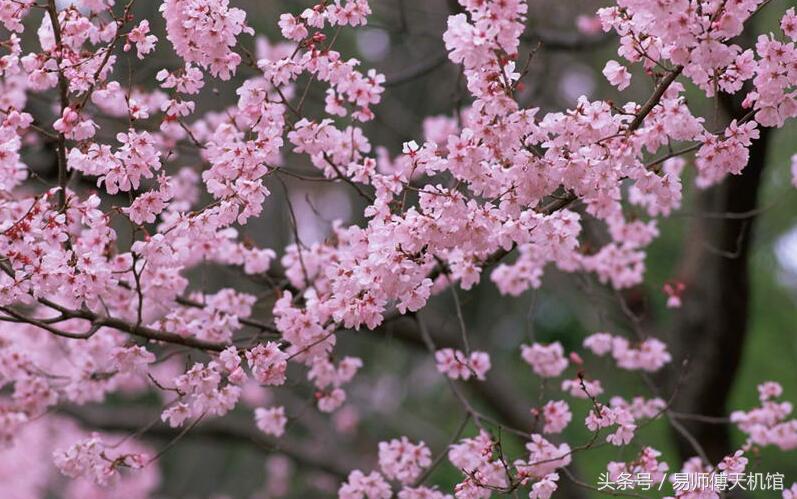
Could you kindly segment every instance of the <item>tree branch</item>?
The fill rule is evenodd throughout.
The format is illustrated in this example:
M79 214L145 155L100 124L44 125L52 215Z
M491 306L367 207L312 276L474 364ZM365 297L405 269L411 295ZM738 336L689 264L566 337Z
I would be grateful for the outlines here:
M266 453L280 453L290 457L299 463L334 475L340 478L346 477L351 468L363 467L361 458L353 455L341 456L339 448L330 449L315 445L311 442L294 439L287 435L277 439L271 439L255 428L252 421L236 415L229 415L223 418L212 418L202 422L186 434L187 438L212 440L226 446L233 444L246 445ZM68 406L59 408L60 412L77 420L89 429L111 432L136 433L150 421L158 420L158 414L151 410L139 407L114 408L106 406L93 406L87 408ZM158 421L143 433L144 437L172 440L182 431L171 427Z

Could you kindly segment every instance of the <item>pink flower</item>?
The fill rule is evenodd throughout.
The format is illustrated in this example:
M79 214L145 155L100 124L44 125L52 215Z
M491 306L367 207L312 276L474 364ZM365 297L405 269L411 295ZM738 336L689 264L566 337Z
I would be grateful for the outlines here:
M771 399L780 397L783 392L782 386L778 383L770 381L758 385L759 399L763 402Z
M153 51L157 40L156 36L149 34L149 22L146 20L142 20L137 27L133 28L127 35L127 42L124 47L125 52L131 48L131 44L136 45L137 55L138 59L143 59L144 56Z
M570 379L562 381L561 389L567 392L573 397L581 399L585 399L597 397L603 393L603 389L599 380L587 380L583 378L579 379Z
M491 367L490 357L488 353L480 351L472 351L469 359L470 367L473 372L479 380L485 380L487 371L489 371Z
M437 368L439 372L446 375L452 379L459 379L468 380L473 374L480 380L484 380L486 373L491 367L489 355L486 352L473 351L468 359L462 351L446 348L436 352L435 357L437 364Z
M5 395L0 403L0 443L9 444L0 475L19 476L8 494L31 498L64 484L37 478L44 458L51 454L59 471L78 480L62 489L67 496L152 496L154 467L140 450L125 451L54 416L57 403L125 402L150 390L164 398L159 417L172 428L229 414L243 397L260 431L278 438L286 433L286 410L271 399L273 385L313 395L318 412L334 414L328 429L352 432L360 419L380 417L353 404L364 401L388 410L405 409L389 378L378 401L366 378L349 389L365 362L340 350L349 329L377 329L397 315L419 312L438 294L456 285L465 290L492 284L507 299L541 287L549 272L587 276L618 291L644 283L651 246L684 200L686 180L703 189L745 172L762 127L783 127L797 116L797 16L791 7L779 21L783 34L760 35L751 49L738 44L762 0L668 1L620 0L576 21L581 34L617 33L617 55L601 72L618 89L613 100L579 98L568 108L527 108L520 66L531 1L459 0L461 10L448 18L442 40L449 60L460 67L464 106L454 115L425 119L399 151L371 141L386 135L370 125L388 87L385 76L343 52L338 28L363 26L372 10L367 0L321 0L273 20L287 41L247 40L246 12L225 0L162 0L165 35L180 61L166 64L153 58L161 27L112 0L80 0L74 8L58 8L56 24L29 0L0 1L0 21L7 35L0 42L0 373ZM574 417L568 402L553 397L532 410L542 434L529 434L523 454L503 445L493 423L443 449L458 476L451 491L459 499L482 499L496 492L524 490L532 498L549 498L557 489L560 469L571 464L573 450L563 435ZM583 424L614 446L629 446L641 426L664 415L666 401L605 393L600 381L586 377L592 363L557 343L522 345L521 356L539 379L572 374L555 385L589 410ZM429 447L402 436L380 442L378 471L353 471L338 492L345 499L451 499L447 492L417 484L433 461ZM759 447L797 448L797 420L778 383L759 385L757 406L732 412L730 419L747 438L742 450ZM665 343L653 337L637 341L598 331L584 339L582 348L613 359L615 368L653 372L673 361ZM484 380L493 360L488 352L444 348L434 353L436 369L449 379ZM72 182L50 188L28 182L43 145L57 149L62 173L80 172L105 192L94 194ZM658 452L640 442L639 451L605 467L611 476L648 474L661 481L669 468ZM718 130L698 98L722 92L740 101L746 116ZM712 467L696 458L684 462L683 471L735 473L747 470L748 458L740 450ZM268 222L281 212L273 203L290 200L291 242L273 250L256 242L281 240ZM201 274L216 267L245 275L235 287L209 291ZM685 286L673 280L664 285L668 308L681 306ZM632 70L652 83L647 95L629 95ZM127 65L114 50L116 40L148 65ZM285 470L276 465L266 496L284 486ZM284 174L291 177L285 198L267 199ZM375 375L382 359L373 359L366 375ZM54 106L28 105L35 95ZM797 187L797 155L792 160L792 181ZM242 62L249 73L232 80ZM153 65L154 81L144 78Z
M560 400L558 401L550 401L543 406L542 413L545 424L543 429L543 433L560 433L565 429L572 419L572 414L567 403Z
M527 461L519 460L515 461L514 465L522 476L537 478L543 478L559 468L568 466L572 460L570 445L562 444L558 446L554 445L538 434L532 434L530 441L526 444L526 448L529 452Z
M65 107L61 117L53 123L53 128L68 138L73 140L80 141L93 137L98 127L92 120L84 118L76 111L69 107Z
M284 407L280 406L279 407L265 408L259 407L255 409L255 419L257 427L263 432L276 437L280 437L284 434L287 421L285 413Z
M302 20L287 13L281 15L278 23L283 36L288 39L296 41L300 41L308 36L308 31Z
M785 35L789 37L793 41L797 42L797 14L795 14L795 10L793 7L788 9L784 15L781 20L780 26Z
M274 342L268 342L265 344L260 344L253 348L246 351L245 355L253 376L257 382L266 385L282 385L285 381L285 372L287 368L287 362L288 356L280 350L278 344Z
M457 379L461 378L466 379L470 376L470 373L467 360L461 351L446 348L446 349L439 350L435 353L435 357L437 364L437 370L442 373L453 379Z
M180 402L163 411L161 418L165 423L167 421L172 428L184 425L182 424L191 417L191 410L187 404Z
M167 207L167 203L173 198L173 192L167 180L164 178L163 183L160 190L146 192L138 196L128 208L124 208L123 211L130 219L135 224L140 225L144 223L154 223L157 216Z
M155 355L148 351L143 346L133 346L131 347L116 347L112 352L112 358L116 369L121 373L135 373L142 374L146 373L148 364L154 363L156 359Z
M779 396L782 391L780 385L771 381L758 386L761 403L760 407L754 408L749 411L734 411L730 417L731 421L737 425L741 431L747 434L751 442L761 446L774 445L784 450L797 449L797 419L786 419L792 411L792 405L787 402L777 402L771 398Z
M583 346L586 348L590 349L595 355L602 356L608 353L612 350L612 336L608 333L596 333L584 339Z
M119 468L124 467L140 470L149 459L146 455L135 453L124 453L114 446L107 445L99 434L95 433L90 437L76 443L65 450L58 450L53 453L54 463L61 473L71 478L84 477L94 481L98 486L109 486L119 480Z
M197 94L204 85L203 72L187 63L182 69L171 73L164 69L160 70L156 75L156 79L161 82L161 87L168 89L173 88L178 92L188 94Z
M627 445L633 439L636 428L635 420L631 412L624 407L620 406L610 408L606 406L600 406L600 411L598 414L593 408L589 413L584 423L590 431L595 432L601 429L616 425L615 432L606 436L606 441L616 446L620 446Z
M344 25L357 26L366 24L366 18L371 12L368 0L349 0L344 4L337 2L329 6L327 14L331 25Z
M342 484L338 492L339 499L361 499L365 497L369 499L389 499L392 494L391 487L384 479L382 475L375 471L367 475L357 469L350 473L346 482Z
M558 377L568 366L568 362L564 355L564 351L559 341L548 345L543 345L536 342L530 346L522 345L522 359L531 365L535 374L542 377Z
M743 457L744 451L738 450L731 456L726 456L717 466L719 470L729 475L737 475L742 474L745 470L748 462L747 458Z
M642 370L650 372L655 372L672 360L671 355L667 352L665 344L656 338L650 338L643 341L638 348L633 348L625 338L619 337L613 337L612 355L620 368L631 370Z
M556 473L550 473L534 484L529 494L529 499L550 499L558 487L556 482L557 482L560 476Z
M245 23L246 14L242 9L230 8L228 0L167 0L159 7L166 21L167 37L180 57L188 63L195 63L208 70L215 76L225 80L229 79L240 62L240 56L230 49L237 44L237 36L243 33L254 33Z
M418 487L409 487L405 486L398 492L398 499L451 499L451 496L440 491L435 488L431 488L422 486Z
M419 477L425 468L431 465L431 452L424 442L413 443L403 436L400 440L394 439L388 442L379 442L379 465L383 473L387 478L397 480L404 484L411 484Z
M322 393L318 397L318 407L321 412L330 413L338 409L346 400L346 392L340 388L335 388L330 391Z
M631 81L631 76L626 67L623 66L616 61L611 60L608 61L603 70L603 74L612 85L618 88L618 90L623 90L629 86Z

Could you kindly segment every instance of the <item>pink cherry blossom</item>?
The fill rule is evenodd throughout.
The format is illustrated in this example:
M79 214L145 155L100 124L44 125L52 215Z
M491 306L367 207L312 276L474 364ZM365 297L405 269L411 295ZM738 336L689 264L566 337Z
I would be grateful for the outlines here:
M728 184L741 202L752 192L737 192L763 153L762 141L797 118L797 13L762 0L710 1L615 0L576 17L572 34L538 24L538 6L526 0L458 0L439 23L443 60L418 61L416 41L418 13L400 11L402 51L422 70L404 64L392 44L372 69L371 41L395 36L383 25L364 28L376 7L366 0L317 0L253 20L280 40L270 40L247 24L256 13L227 0L163 0L157 17L141 18L141 6L112 0L0 2L0 397L0 477L15 477L6 495L19 497L152 497L174 484L158 482L161 456L199 433L239 437L251 429L278 440L261 495L325 494L337 486L312 468L348 477L336 490L343 499L448 499L522 495L543 499L566 493L564 478L577 481L576 458L614 479L642 474L662 483L671 469L729 477L749 471L761 447L797 449L797 418L782 386L773 380L758 385L758 403L709 417L676 412L679 390L660 389L660 377L679 370L684 356L625 301L651 286L665 322L695 312L704 289L682 276L654 283L648 272L684 206L696 211L695 190ZM548 95L533 48L579 50L606 38L616 55L596 63L612 87L563 105ZM736 426L745 439L708 462L702 456L676 462L649 446L648 424L691 418L688 425L723 424ZM583 317L582 348L550 326L565 297L548 291L550 286L578 294L579 306L596 309ZM429 116L408 114L402 89L426 77ZM500 314L475 323L473 304L492 288L503 296ZM460 428L426 441L424 424L464 419ZM446 71L460 76L451 100L438 91ZM575 417L584 424L592 439L586 446L568 428ZM757 34L752 19L779 19L779 30ZM527 368L516 373L504 354L518 347ZM126 428L140 410L153 410L148 427ZM594 443L624 451L598 463ZM152 431L168 437L161 448L138 443ZM676 497L717 497L706 486ZM392 355L404 343L425 347L417 352ZM797 154L790 159L791 182L797 188ZM532 303L520 329L513 314ZM242 413L251 414L245 428L232 423ZM124 430L120 436L96 431L107 426ZM623 380L642 378L639 391ZM286 417L300 402L294 425ZM730 112L714 113L714 101Z
M576 379L568 379L563 381L561 387L562 390L569 393L573 397L581 399L587 399L601 395L604 391L599 380L588 380L583 378Z
M584 347L590 349L595 355L602 356L612 351L612 336L608 333L595 333L585 339L583 343Z
M79 141L88 139L94 136L97 126L91 119L87 119L81 116L79 112L67 106L63 112L62 116L53 124L53 128L67 137L74 140Z
M562 345L558 342L547 345L535 343L530 346L526 345L522 345L522 357L524 361L531 365L535 374L542 377L558 377L568 366L568 362L564 355L564 351Z
M284 37L296 41L300 41L308 36L308 32L307 28L301 20L288 13L285 13L280 16L279 26Z
M359 499L365 497L369 499L389 499L391 496L391 488L382 475L375 471L367 475L357 469L350 473L346 482L342 484L338 492L338 496L342 499Z
M388 442L379 442L379 465L385 477L397 480L404 484L411 484L419 477L423 470L431 464L431 453L427 446L422 442L415 444L409 441L405 436L399 440L395 439Z
M438 371L446 375L452 379L459 379L468 380L472 375L480 380L484 380L486 373L491 367L489 355L485 352L476 351L471 352L470 356L466 356L463 352L449 348L438 350L435 355Z
M258 345L252 349L246 351L245 355L253 376L259 383L269 385L282 385L285 381L285 371L287 367L287 355L279 349L279 346L273 342Z
M84 476L93 480L100 485L107 486L119 479L119 467L123 466L135 469L143 467L147 460L146 456L138 454L121 454L107 445L97 433L87 439L79 442L66 449L55 453L54 458L56 466L62 474L75 478ZM111 456L117 454L116 458Z
M287 421L284 408L280 406L281 407L264 408L260 407L255 409L255 419L257 427L264 433L277 437L281 437L285 432L285 428Z
M227 81L235 71L240 61L240 56L231 50L241 33L254 33L245 23L246 12L237 8L230 8L228 0L168 0L161 5L160 9L166 21L167 37L177 53L187 63L195 63L208 70L211 74Z
M128 373L134 372L139 373L145 373L148 365L156 360L155 355L140 346L134 346L132 347L116 347L111 354L116 367L119 372Z
M143 59L145 55L153 51L157 40L156 36L149 34L150 29L148 20L142 20L137 27L133 28L127 36L128 43L124 46L125 50L129 50L131 45L135 45L138 59Z
M797 41L797 15L794 8L789 8L781 19L780 26L783 32L793 41Z
M560 400L558 401L550 401L543 406L541 411L545 424L543 428L543 433L560 433L565 429L572 419L572 414L568 405L566 402Z
M631 79L631 75L626 68L614 60L607 61L607 63L602 72L609 82L619 90L624 90L630 85Z
M529 494L529 499L549 499L558 488L557 482L559 478L558 473L550 473L534 484L530 493Z

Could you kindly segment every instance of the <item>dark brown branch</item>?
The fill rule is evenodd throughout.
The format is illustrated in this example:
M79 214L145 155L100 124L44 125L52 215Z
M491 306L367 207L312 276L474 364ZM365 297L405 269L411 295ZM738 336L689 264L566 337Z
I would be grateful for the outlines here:
M647 116L659 102L662 96L683 70L683 66L678 66L666 74L662 81L658 84L650 98L646 101L637 113L635 117L628 127L628 132L632 132L636 130L640 127Z
M490 407L500 421L505 422L507 427L522 429L531 429L533 422L531 415L528 410L517 403L517 395L506 388L512 385L502 372L495 370L483 381L469 383L468 387L482 400ZM410 318L406 317L392 321L380 328L384 333L417 348L429 349L416 322ZM434 348L460 348L460 339L457 333L444 330L430 330Z
M387 88L400 86L417 80L426 76L447 63L448 59L446 54L441 55L418 63L398 73L387 76L383 86Z
M184 436L189 439L205 439L215 441L224 446L235 444L250 446L262 452L284 454L299 463L334 475L340 478L345 477L351 469L363 466L357 464L363 460L356 456L341 457L339 448L331 449L317 446L312 443L284 436L279 439L272 439L256 429L252 421L236 415L229 415L223 418L215 418L204 420ZM132 407L116 408L105 406L92 406L88 408L79 408L70 406L58 409L63 413L74 418L90 429L112 432L136 433L149 422L157 419L157 414L149 409ZM164 423L158 422L144 431L142 437L163 439L171 441L181 432L180 428L172 428Z
M65 108L69 107L68 84L62 68L62 55L63 47L61 35L61 30L55 0L48 0L47 7L47 12L52 25L55 43L56 59L58 78L61 116ZM66 208L67 201L66 196L66 187L68 182L67 169L66 146L65 137L63 133L58 133L57 146L58 178L58 184L60 188L58 196L59 207L59 211L64 212Z
M730 176L725 182L701 193L697 201L699 211L728 214L721 218L699 217L693 220L678 273L680 280L686 284L682 307L676 316L671 335L674 359L690 357L692 369L674 408L677 413L700 414L703 419L683 419L683 425L702 445L710 459L718 460L732 450L728 425L718 425L704 418L716 419L725 417L730 393L740 362L748 331L750 308L750 267L749 258L752 245L752 235L758 210L758 199L770 136L769 130L762 128L760 138L750 147L750 159L742 174ZM682 455L690 454L691 443L679 439ZM733 116L741 116L745 111L726 104Z
M367 202L372 203L375 201L375 198L367 193L355 182L345 175L335 163L331 159L328 154L324 153L323 158L330 166L334 170L337 175L339 179L350 185L357 193L360 197L364 198Z
M40 299L42 304L59 312L68 318L83 319L101 327L109 327L136 336L150 340L185 346L202 350L220 352L230 345L204 341L193 337L186 337L170 332L159 331L149 327L133 324L120 319L109 317L103 317L87 309L73 310L46 299Z

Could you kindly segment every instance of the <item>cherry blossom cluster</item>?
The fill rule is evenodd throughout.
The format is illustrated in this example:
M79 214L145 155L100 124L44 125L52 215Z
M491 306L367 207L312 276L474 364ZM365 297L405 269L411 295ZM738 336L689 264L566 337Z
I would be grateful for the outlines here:
M681 208L686 177L703 189L743 172L763 127L781 127L797 114L797 15L792 7L781 17L781 33L759 36L754 48L744 50L736 41L765 0L620 0L580 23L585 30L615 32L619 38L618 60L607 61L602 74L619 91L650 79L654 90L645 102L578 99L573 108L548 112L522 106L517 97L526 73L520 63L529 4L524 0L459 0L460 11L449 17L442 39L450 62L462 71L469 97L455 117L431 116L422 122L423 136L406 142L396 155L371 141L363 124L375 119L387 78L335 49L340 33L365 25L372 10L367 0L322 0L308 9L282 14L276 24L286 41L273 44L246 24L247 13L225 0L163 0L157 19L134 19L131 2L116 6L112 0L77 0L66 6L16 0L0 2L0 23L8 34L0 43L0 355L0 439L15 449L0 457L3 470L28 446L76 481L72 497L87 497L98 486L152 493L157 483L156 453L134 440L116 445L112 436L69 428L53 454L44 441L56 424L75 425L48 412L58 404L104 403L110 394L159 394L163 427L184 428L249 407L249 422L269 439L280 440L300 417L266 396L304 382L317 409L344 428L351 399L348 386L372 360L341 353L338 338L345 330L375 329L403 314L422 326L422 310L437 293L469 291L484 280L512 298L542 286L547 270L589 275L611 290L629 289L645 281L647 248L659 237L659 222ZM675 416L661 396L624 398L606 392L591 359L556 342L520 344L517 353L549 397L526 405L534 426L518 430L526 450L507 456L493 420L476 411L458 389L462 383L488 381L493 368L489 351L437 347L424 336L438 372L444 375L471 423L441 450L403 436L378 443L378 471L353 470L337 492L344 498L483 498L525 490L531 498L547 499L558 490L576 453L590 449L564 441L575 421L599 441L623 448L640 439L637 429L651 420ZM246 233L250 222L270 215L263 205L284 176L308 180L291 168L297 158L312 166L312 181L337 182L366 203L356 222L336 219L326 237L307 245L297 234L285 248L259 248ZM748 436L745 445L716 464L698 456L683 463L683 471L741 473L755 448L771 445L787 450L797 447L797 423L778 383L759 386L761 407L732 413L729 420ZM601 332L586 337L582 348L645 380L674 361L664 342L648 335L633 338ZM693 82L708 99L720 92L738 96L748 114L714 131L690 107L681 78ZM644 445L631 461L607 463L609 475L646 472L657 478L670 469L658 450ZM29 148L52 147L58 168L57 185L40 188L25 160ZM203 289L193 276L210 265L221 266L263 287ZM240 78L232 103L199 113L195 100L217 80L229 81ZM117 60L128 56L158 66L141 88L118 75ZM444 459L462 475L451 494L423 484ZM664 286L670 308L681 306L685 286L675 281ZM52 99L52 116L41 117L28 106L28 98ZM310 113L306 101L312 85L321 87L323 104ZM173 52L177 64L161 64L154 55ZM571 407L568 397L589 403L586 411ZM97 190L77 189L81 177ZM163 21L165 41L153 34ZM797 186L797 155L790 167Z
M784 450L789 450L797 448L797 419L787 419L793 410L792 404L788 402L779 402L775 400L782 395L782 388L778 383L768 382L758 386L759 398L762 406L746 411L736 411L731 414L731 419L742 431L748 435L748 446L756 445L761 446L774 445Z
M177 54L187 63L197 64L214 76L227 81L235 71L241 60L241 56L231 49L237 44L237 37L243 33L253 34L255 32L245 24L246 12L237 8L229 8L229 0L169 0L161 4L161 11L166 21L167 36Z
M519 487L530 486L529 498L549 498L558 488L559 475L556 470L570 465L573 451L567 443L555 444L539 433L530 433L527 446L528 456L516 459L509 468L501 451L500 443L491 433L482 428L478 436L464 439L448 448L448 459L466 478L456 486L455 497L490 497L493 492L511 492ZM531 365L535 375L543 379L555 378L563 375L571 363L582 366L576 380L565 380L560 388L574 398L590 399L594 406L586 414L584 425L596 438L605 430L605 442L618 447L626 446L633 441L640 423L660 417L667 409L668 404L660 398L634 397L630 402L618 396L611 397L608 403L600 403L599 398L603 391L598 380L586 381L583 370L588 366L575 351L567 358L561 344L557 342L547 345L536 343L523 346L522 358ZM585 347L602 356L616 349L618 366L655 372L669 361L669 354L661 349L662 343L654 339L645 340L638 349L630 348L628 340L605 333L596 333L585 340ZM389 494L388 480L397 478L395 472L385 469L386 454L393 460L405 461L416 460L419 450L404 438L380 443L380 463L383 473L371 472L372 485L366 486L360 480L364 475L359 471L353 472L340 491L341 497L360 497L355 494L370 494ZM573 420L573 413L566 400L550 400L541 407L531 409L531 413L542 425L541 430L545 435L562 433ZM459 350L446 349L437 351L438 370L456 379L466 372L467 367L457 366L453 376L446 362L468 361ZM655 458L661 454L653 448L646 448L641 466L661 468L662 472L668 470L667 463L656 463ZM626 469L626 463L609 463L609 471L619 473ZM387 454L387 448L406 455L403 459L395 458L393 452Z
M139 454L119 454L102 441L100 435L94 434L88 439L78 442L62 452L56 453L54 457L55 464L62 473L73 478L86 475L92 476L99 485L107 485L113 480L118 478L119 472L118 467L128 467L134 469L141 469L146 463L146 456Z
M438 371L452 379L460 379L467 380L472 376L480 380L484 380L487 372L491 366L489 355L485 352L477 351L473 351L468 357L461 351L447 348L439 350L435 353L435 357Z
M6 448L0 455L0 463L4 473L14 477L13 481L4 482L4 492L22 497L41 497L43 488L52 483L53 473L60 475L59 468L70 475L67 480L58 483L58 495L71 499L90 497L124 496L129 497L148 497L156 493L161 477L158 467L146 464L152 460L157 450L119 433L87 433L69 418L53 416L30 422L14 435L17 440L26 444ZM95 477L104 484L98 486Z
M605 333L596 333L584 339L584 346L598 356L602 356L611 353L619 368L630 370L643 370L653 372L657 371L671 361L671 355L667 352L665 344L656 338L648 338L642 341L637 347L633 347L626 338Z

